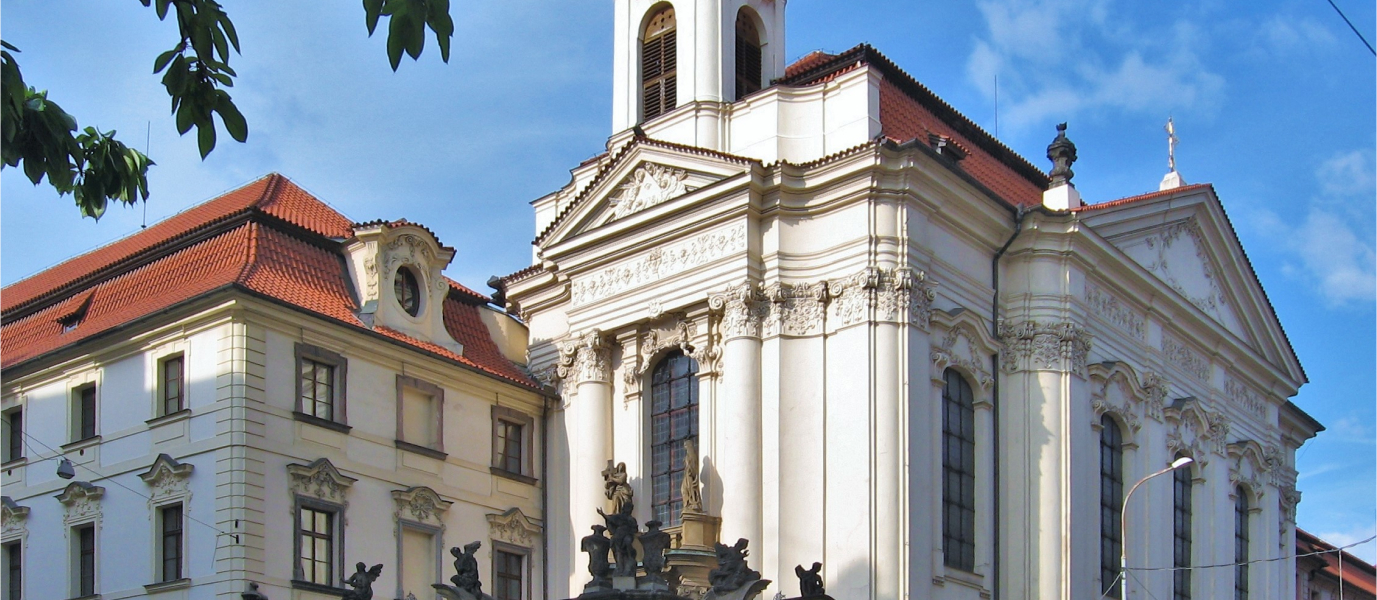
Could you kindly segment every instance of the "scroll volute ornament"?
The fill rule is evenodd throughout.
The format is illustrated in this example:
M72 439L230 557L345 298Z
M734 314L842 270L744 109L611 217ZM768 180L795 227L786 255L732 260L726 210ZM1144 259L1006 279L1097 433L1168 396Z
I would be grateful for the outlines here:
M560 348L560 356L556 374L565 381L575 384L590 382L598 382L607 383L611 381L610 357L610 349L600 329L592 329L582 335L563 343Z

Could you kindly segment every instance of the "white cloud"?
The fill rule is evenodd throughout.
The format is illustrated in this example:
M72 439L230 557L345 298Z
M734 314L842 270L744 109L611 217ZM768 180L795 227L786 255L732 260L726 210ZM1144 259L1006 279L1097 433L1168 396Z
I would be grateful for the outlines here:
M1221 102L1225 79L1205 68L1197 56L1198 45L1209 38L1184 20L1147 30L1136 30L1123 19L1112 19L1109 0L986 0L978 4L990 34L977 40L967 63L968 80L988 96L993 96L993 77L1000 76L1002 122L1015 129L1042 124L1047 117L1106 110L1161 114L1180 109L1214 110Z
M1316 171L1324 193L1335 196L1352 195L1365 195L1371 198L1377 178L1377 174L1374 170L1374 161L1370 153L1360 150L1337 155L1322 163Z
M1333 45L1336 40L1332 32L1312 18L1297 18L1275 15L1257 30L1259 39L1264 47L1274 54L1293 55L1298 51L1316 47Z

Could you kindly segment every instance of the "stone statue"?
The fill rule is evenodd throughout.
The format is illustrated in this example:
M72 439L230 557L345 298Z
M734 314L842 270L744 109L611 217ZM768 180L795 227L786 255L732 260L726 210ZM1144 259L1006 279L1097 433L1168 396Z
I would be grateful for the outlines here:
M369 569L363 561L356 564L357 571L347 579L340 580L354 589L345 592L342 596L344 600L371 600L373 596L372 584L380 575L384 565L378 564Z
M681 484L681 495L683 503L683 512L690 512L701 513L703 509L700 486L698 453L695 440L687 439L683 441L685 451L683 477Z
M824 596L826 593L820 573L822 565L820 562L814 562L811 569L804 569L802 565L796 565L795 572L799 580L800 595L803 597Z
M666 563L665 553L671 543L669 534L659 529L661 522L657 520L651 520L646 523L647 531L639 536L643 554L641 562L646 572L647 576L659 578L659 574L663 571Z
M610 571L608 556L611 543L605 533L607 528L602 525L594 524L592 527L593 533L581 539L581 550L589 554L589 561L588 570L593 579L587 587L609 587L611 582L608 578Z
M452 547L450 552L457 559L453 562L456 573L450 579L455 587L477 598L483 597L476 556L476 552L481 546L481 541L474 541L464 546L462 550L458 547Z
M609 467L602 472L605 482L605 496L612 501L611 512L615 514L620 513L624 505L630 504L633 500L633 490L627 482L628 477L625 463L618 463L613 467L609 462Z
M1075 145L1066 136L1067 123L1061 123L1056 126L1058 133L1056 137L1047 149L1047 158L1053 162L1054 168L1049 174L1051 181L1050 187L1057 187L1064 184L1069 184L1074 175L1071 165L1077 158Z
M719 542L715 546L718 566L709 572L709 581L712 585L712 591L719 595L735 590L752 581L760 579L760 574L747 566L746 559L749 554L747 549L748 541L742 537L732 546L727 546Z
M619 577L635 577L637 563L634 543L638 528L637 520L631 514L634 507L630 500L622 506L620 511L609 515L600 509L596 512L603 516L611 536L611 546L613 557L616 563L613 575Z

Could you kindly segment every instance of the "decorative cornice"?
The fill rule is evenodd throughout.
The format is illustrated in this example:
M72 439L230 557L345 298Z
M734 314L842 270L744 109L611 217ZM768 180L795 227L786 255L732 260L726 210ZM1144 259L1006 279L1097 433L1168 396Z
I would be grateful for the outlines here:
M1042 323L1030 320L1015 324L1002 320L998 324L999 337L1006 350L1003 354L1002 367L1006 372L1031 371L1052 371L1067 372L1083 376L1086 371L1087 358L1092 342L1092 334L1074 322Z
M593 382L600 383L611 383L610 349L600 329L592 329L561 344L559 361L555 374L566 383L580 384Z
M486 516L490 529L490 537L494 540L501 541L525 548L533 548L538 542L542 531L542 527L532 522L519 508L514 507L501 514L490 514Z
M357 479L342 475L329 459L321 457L308 465L290 464L286 466L289 476L289 486L292 493L311 496L324 500L344 503L345 493Z
M570 287L570 300L573 306L581 306L609 298L627 290L654 282L747 249L746 225L736 224L723 227L689 238L659 246L602 269L572 276Z
M1085 286L1085 302L1094 314L1141 341L1146 339L1146 318L1139 313L1135 311L1113 294L1091 283L1087 282Z
M723 292L709 296L709 308L722 314L718 326L724 343L740 337L760 338L762 334L762 322L769 313L770 307L768 300L756 282L748 281L730 287Z
M1179 367L1187 373L1202 381L1208 380L1209 362L1194 351L1189 346L1164 332L1161 341L1161 349L1167 360Z
M105 492L105 488L94 485L88 482L74 481L67 486L62 493L56 496L58 500L65 508L64 523L68 525L74 523L100 519L101 515L100 500Z
M403 490L393 490L391 494L395 503L394 517L399 521L403 520L426 524L434 524L440 526L443 530L444 524L440 516L454 503L444 499L431 488L424 486L416 486Z
M1231 400L1234 404L1260 418L1265 418L1267 413L1267 402L1247 385L1231 376L1225 379L1224 389L1226 397Z

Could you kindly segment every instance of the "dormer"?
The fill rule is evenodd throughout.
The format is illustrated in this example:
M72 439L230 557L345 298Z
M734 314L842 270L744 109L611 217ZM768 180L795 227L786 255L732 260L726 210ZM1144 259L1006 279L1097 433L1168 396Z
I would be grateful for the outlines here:
M723 106L766 87L784 73L784 17L786 0L617 0L614 52L613 134L626 131L636 125L654 120L687 104L701 104L705 110L695 112L689 123L652 137L714 149L718 138L717 129Z
M443 306L451 285L441 273L454 257L454 250L441 244L434 234L424 227L404 221L388 222L377 221L353 225L354 237L345 243L348 266L360 301L360 319L371 328L385 327L426 342L431 342L462 355L463 347L450 336L444 325Z

